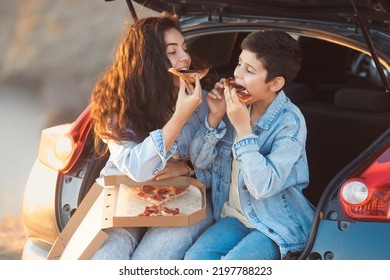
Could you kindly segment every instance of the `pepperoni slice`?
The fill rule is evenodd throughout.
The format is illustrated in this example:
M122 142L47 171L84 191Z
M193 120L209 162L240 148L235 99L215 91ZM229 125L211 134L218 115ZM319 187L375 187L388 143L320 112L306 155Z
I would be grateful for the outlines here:
M151 196L152 199L156 201L163 201L164 200L164 196L157 194L155 194Z
M157 190L157 194L162 195L166 194L170 191L168 189L163 187L156 188L159 190Z
M184 188L176 188L175 191L175 195L176 195L183 194L181 193L188 191Z
M155 187L150 185L144 185L143 187L142 185L142 190L147 193L150 193L154 191L155 189Z

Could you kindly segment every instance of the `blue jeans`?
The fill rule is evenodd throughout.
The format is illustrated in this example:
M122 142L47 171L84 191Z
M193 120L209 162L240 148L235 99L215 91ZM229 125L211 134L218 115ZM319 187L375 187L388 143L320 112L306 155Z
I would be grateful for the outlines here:
M101 247L91 259L95 260L178 260L183 259L186 252L200 235L213 223L212 212L211 197L207 193L206 204L206 218L200 222L186 227L162 227L140 228L111 228L106 230L109 236Z
M195 243L185 255L185 260L215 260L219 259L228 260L262 260L279 259L281 258L280 249L276 243L261 232L255 229L250 229L244 226L240 221L235 218L230 217L226 217L221 219L202 234Z

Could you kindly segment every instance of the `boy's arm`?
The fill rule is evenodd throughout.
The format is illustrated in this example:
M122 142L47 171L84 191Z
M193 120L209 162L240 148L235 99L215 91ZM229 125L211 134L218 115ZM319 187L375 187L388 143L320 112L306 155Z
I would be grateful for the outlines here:
M204 122L200 129L196 134L191 142L190 147L190 153L191 161L195 169L209 169L217 154L216 145L221 138L225 135L226 131L226 125L222 120L217 128L213 128L209 125L206 117Z
M279 137L276 138L269 153L264 155L259 152L257 136L253 135L249 135L236 142L233 146L233 156L238 161L244 182L248 190L255 199L259 199L269 197L281 191L285 188L301 182L306 182L307 178L298 178L296 182L287 182L288 179L294 166L300 158L302 154L302 149L304 149L304 144L291 136Z
M219 82L215 83L214 88L207 93L205 98L207 103L207 114L202 123L201 127L193 139L190 145L190 155L191 161L195 168L196 169L209 169L215 158L216 154L215 144L226 134L226 126L222 119L226 112L226 104L223 92L223 79Z
M250 121L250 114L247 108L247 105L243 104L239 99L236 94L236 89L233 88L231 91L229 87L226 87L224 93L225 91L226 107L226 111L230 121L235 129L237 134L237 139L241 139L241 138L251 134L252 132Z
M210 128L217 128L226 112L226 102L225 97L223 93L223 84L222 84L225 79L226 78L222 78L220 82L217 82L212 90L210 90L206 96L206 100L207 102L209 113L207 121Z

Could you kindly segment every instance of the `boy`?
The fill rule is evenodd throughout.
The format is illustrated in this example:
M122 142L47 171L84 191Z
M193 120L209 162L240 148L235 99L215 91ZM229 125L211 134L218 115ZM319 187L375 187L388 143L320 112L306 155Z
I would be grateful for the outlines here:
M204 124L191 143L191 159L197 171L197 177L212 188L215 224L204 232L186 254L186 259L283 259L290 253L300 252L304 249L314 213L313 208L301 191L308 185L309 178L305 144L307 131L304 118L300 111L286 96L282 89L297 76L301 63L301 51L296 40L286 33L272 30L252 32L243 41L241 45L242 50L234 75L236 84L244 87L253 97L244 104L238 100L236 89L223 86L223 80L217 83L206 99L209 107L209 113Z

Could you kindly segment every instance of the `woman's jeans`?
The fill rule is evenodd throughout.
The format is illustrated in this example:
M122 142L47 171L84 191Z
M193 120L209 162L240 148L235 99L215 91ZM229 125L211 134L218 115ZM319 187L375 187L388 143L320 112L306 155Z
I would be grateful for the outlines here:
M190 226L178 227L125 228L111 228L105 231L109 236L103 245L95 254L92 259L95 260L127 260L131 259L138 260L178 260L183 259L186 252L203 232L213 223L212 212L211 197L207 193L206 204L206 218L200 222Z
M218 259L229 260L258 260L281 259L280 249L276 243L261 232L255 229L250 229L244 226L240 221L235 218L229 217L221 218L221 219L202 234L195 243L185 255L185 260L214 260Z

